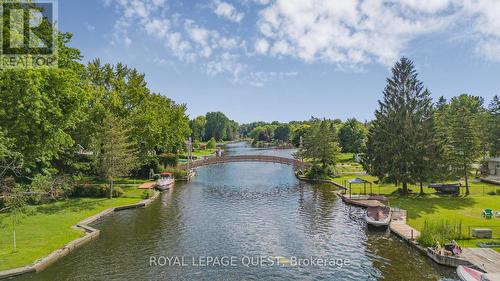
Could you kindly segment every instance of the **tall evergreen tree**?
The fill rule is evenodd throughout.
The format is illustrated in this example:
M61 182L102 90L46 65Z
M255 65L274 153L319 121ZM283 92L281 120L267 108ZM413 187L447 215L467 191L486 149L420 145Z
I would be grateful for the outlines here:
M490 145L490 150L489 152L490 156L495 157L500 156L500 99L496 94L488 107L489 115L489 122L488 131L489 133L488 142Z
M412 61L404 57L392 68L392 77L387 79L387 85L383 93L384 97L375 113L376 118L369 132L364 166L370 174L383 178L388 177L392 178L402 185L403 194L408 194L408 184L417 181L423 181L429 176L427 162L433 157L428 142L433 141L432 132L432 105L429 92L425 89L422 82L418 80L418 75Z
M481 138L480 118L484 111L482 98L465 94L452 98L449 105L447 106L441 119L440 129L443 140L443 145L447 162L450 167L455 174L465 177L466 192L467 196L470 192L469 187L468 175L472 165L479 157L481 153Z

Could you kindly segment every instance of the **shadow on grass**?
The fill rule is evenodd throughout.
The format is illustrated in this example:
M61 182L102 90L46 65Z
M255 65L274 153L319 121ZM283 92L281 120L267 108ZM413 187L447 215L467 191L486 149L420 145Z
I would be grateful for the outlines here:
M438 196L434 195L431 197L427 195L411 195L407 197L395 197L391 198L391 201L396 203L402 208L408 210L407 216L411 219L416 219L420 217L438 212L438 208L449 210L458 210L474 206L477 202L474 198L463 196L454 197L450 196Z
M106 201L111 199L105 198L92 199L88 198L73 198L67 200L54 203L50 204L42 205L37 207L36 210L37 213L50 214L54 214L62 211L69 212L79 212L91 209L98 205Z

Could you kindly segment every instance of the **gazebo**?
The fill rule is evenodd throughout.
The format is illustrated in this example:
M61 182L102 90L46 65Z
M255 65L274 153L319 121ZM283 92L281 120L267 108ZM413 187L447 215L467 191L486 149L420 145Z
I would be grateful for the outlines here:
M366 187L368 183L370 187L370 194L373 194L372 189L372 183L369 181L365 180L361 178L355 178L347 180L347 183L349 183L349 188L350 198L352 194L352 184L363 184L363 188L364 192L363 192L366 196ZM360 189L360 195L361 193L361 187Z

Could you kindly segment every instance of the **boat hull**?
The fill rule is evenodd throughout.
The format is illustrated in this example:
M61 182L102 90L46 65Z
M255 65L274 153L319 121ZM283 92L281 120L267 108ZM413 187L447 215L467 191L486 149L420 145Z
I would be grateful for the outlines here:
M367 215L365 215L365 219L367 223L368 224L372 226L379 227L387 227L390 223L390 215L387 219L379 220L375 220L370 217Z
M378 206L376 207L368 207L365 215L365 219L368 225L374 226L377 227L386 227L390 224L392 213L391 209L389 207L383 206Z
M158 181L155 187L157 190L161 191L165 191L172 187L174 183L174 179L167 181Z
M471 268L462 266L458 266L457 269L457 274L460 278L463 281L480 281L483 274L482 272L475 270Z

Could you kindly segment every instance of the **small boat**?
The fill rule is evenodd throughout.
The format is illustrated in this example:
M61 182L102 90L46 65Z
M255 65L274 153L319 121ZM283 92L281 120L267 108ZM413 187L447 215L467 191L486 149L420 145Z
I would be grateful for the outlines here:
M376 227L384 226L388 226L391 220L391 211L390 207L384 206L371 206L373 207L368 207L365 217L365 219L369 225L378 226Z
M484 273L480 271L473 269L469 267L462 266L458 266L456 272L457 270L457 275L459 276L462 281L481 281Z
M160 178L156 181L156 185L155 188L161 191L164 191L170 188L174 183L174 178L172 174L173 173L169 173L165 172L160 174Z

